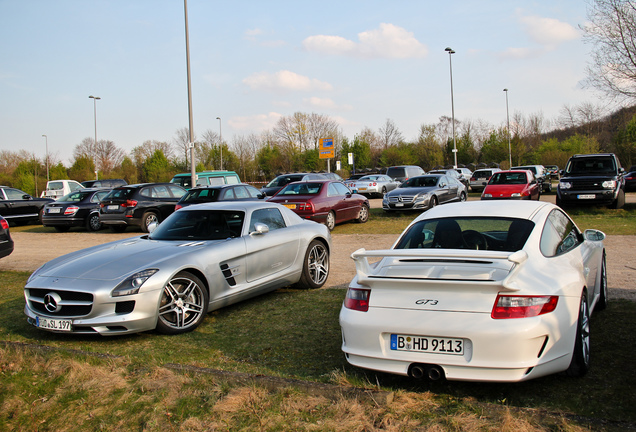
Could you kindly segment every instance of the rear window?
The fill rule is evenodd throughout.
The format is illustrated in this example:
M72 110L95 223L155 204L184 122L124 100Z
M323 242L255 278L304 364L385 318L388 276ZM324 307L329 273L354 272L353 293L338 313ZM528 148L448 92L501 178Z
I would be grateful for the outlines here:
M534 226L533 222L523 219L487 217L464 217L460 218L447 218L423 220L415 223L401 238L394 249L424 249L431 248L454 249L475 249L514 252L523 248Z
M59 202L79 202L81 201L93 192L73 192L71 193L66 195L62 197L57 200Z
M133 194L135 189L127 188L122 188L120 189L114 189L103 199L115 199L115 200L119 199L126 200L130 196Z
M314 195L319 193L323 183L301 182L303 183L294 183L288 185L277 194L280 195Z
M183 197L182 201L190 203L193 202L204 202L217 201L219 196L220 190L218 189L194 189L196 190L191 190Z
M304 175L286 175L282 176L277 177L269 183L266 187L282 187L292 182L300 181L303 179Z
M486 178L491 176L492 175L492 171L490 170L478 170L473 173L473 177L478 178Z
M392 178L401 178L406 177L406 172L405 168L390 167L387 171L386 175Z
M47 185L47 189L50 190L62 190L64 187L64 183L62 182L49 182Z

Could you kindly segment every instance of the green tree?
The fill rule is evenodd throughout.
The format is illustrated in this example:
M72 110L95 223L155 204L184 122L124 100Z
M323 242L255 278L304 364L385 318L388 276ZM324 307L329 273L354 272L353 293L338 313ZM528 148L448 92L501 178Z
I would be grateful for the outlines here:
M80 182L93 179L95 178L95 167L93 159L87 155L79 155L75 157L75 161L71 167L68 171L69 177L75 180Z
M436 128L435 125L421 125L418 140L415 146L414 151L416 159L416 164L420 166L426 171L431 170L434 166L444 165L444 152L437 138Z
M619 131L615 139L615 152L623 165L628 168L636 163L636 115L627 124L624 129Z
M169 161L161 150L157 149L142 165L143 179L148 182L164 182L168 181L172 178L173 172Z
M50 167L49 172L49 178L52 180L70 179L69 178L66 167L65 167L61 162L57 164Z

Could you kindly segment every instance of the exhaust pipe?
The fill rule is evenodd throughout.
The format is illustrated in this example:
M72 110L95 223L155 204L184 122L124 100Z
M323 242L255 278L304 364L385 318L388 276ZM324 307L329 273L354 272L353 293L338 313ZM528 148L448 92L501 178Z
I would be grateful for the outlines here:
M409 369L409 375L414 378L419 379L426 378L431 381L437 381L444 378L444 373L443 369L439 366L435 365L417 364L412 364Z

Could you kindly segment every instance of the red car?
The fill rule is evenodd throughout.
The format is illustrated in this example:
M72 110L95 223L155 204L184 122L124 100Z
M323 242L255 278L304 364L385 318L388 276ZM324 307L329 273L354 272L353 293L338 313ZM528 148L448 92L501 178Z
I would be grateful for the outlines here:
M296 182L287 185L267 201L276 202L289 208L301 217L323 223L332 231L336 223L354 220L360 223L365 223L369 216L369 202L366 197L351 192L343 183L338 181L318 180L314 181Z
M507 171L500 171L493 174L481 195L481 200L506 199L526 199L530 200L534 199L539 200L541 191L539 183L531 171L523 170L511 170Z

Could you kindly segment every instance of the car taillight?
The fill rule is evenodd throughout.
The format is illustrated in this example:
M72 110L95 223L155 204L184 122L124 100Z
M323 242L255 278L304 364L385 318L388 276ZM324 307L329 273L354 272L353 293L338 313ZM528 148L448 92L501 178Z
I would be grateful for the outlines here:
M178 204L176 204L175 207L175 211L176 211L182 208L182 205Z
M305 202L307 203L302 203L298 204L298 210L302 211L306 211L313 212L313 204L310 202Z
M64 212L64 215L74 215L79 209L79 207L77 206L70 206L66 208Z
M135 200L128 200L124 203L120 205L123 207L131 207L131 208L136 206L138 202Z
M347 291L346 297L344 301L345 308L364 312L368 311L369 305L370 289L361 289L349 288Z
M372 182L371 184L370 182L370 186L377 186L377 183L376 182Z
M533 317L554 311L557 305L558 300L558 296L520 296L498 295L491 314L492 319L508 319Z
M3 229L9 229L9 225L7 221L3 219L1 221L0 219L0 224Z

